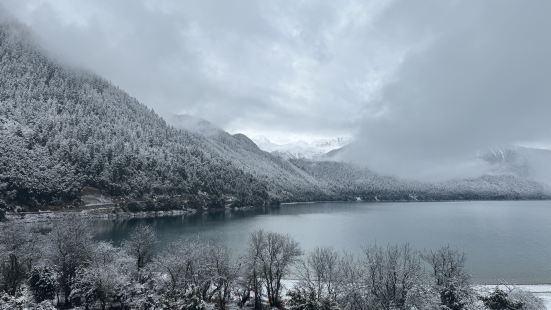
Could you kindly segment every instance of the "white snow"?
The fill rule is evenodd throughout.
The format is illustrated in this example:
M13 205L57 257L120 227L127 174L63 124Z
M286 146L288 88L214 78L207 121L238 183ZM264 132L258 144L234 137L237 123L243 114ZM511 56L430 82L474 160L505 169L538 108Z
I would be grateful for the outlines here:
M315 159L324 155L328 152L342 147L346 145L350 142L350 138L342 137L323 139L315 139L310 141L296 140L284 143L276 143L263 136L258 136L252 138L259 148L265 151L277 154L285 158L298 158Z
M522 290L528 291L532 293L536 296L543 300L546 309L551 309L551 284L541 284L537 285L513 285ZM496 287L496 285L482 285L478 287L482 290L490 290ZM502 285L497 285L500 286Z

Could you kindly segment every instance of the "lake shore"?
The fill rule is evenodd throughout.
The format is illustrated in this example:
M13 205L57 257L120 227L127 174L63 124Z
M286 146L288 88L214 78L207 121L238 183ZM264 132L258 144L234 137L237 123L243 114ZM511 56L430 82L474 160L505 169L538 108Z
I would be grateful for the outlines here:
M345 203L310 203L294 206L283 205L263 211L257 208L204 210L187 210L129 213L113 213L111 209L103 207L69 212L40 212L32 214L9 214L12 223L45 223L77 217L90 218L103 227L116 227L116 237L103 236L106 241L122 238L133 225L142 222L156 222L160 231L166 231L168 236L202 234L211 238L223 238L231 248L240 249L249 231L259 227L292 235L308 248L314 245L331 246L348 250L358 248L367 243L393 243L408 242L420 249L435 247L453 241L462 251L466 251L472 266L473 281L477 286L493 287L502 280L521 285L546 300L551 299L550 285L534 285L549 282L548 269L549 263L540 258L549 257L546 239L541 237L547 234L544 214L550 210L547 203L537 202L500 201L493 203L459 201L446 203L419 203L419 207L406 203L391 203L387 204L349 202ZM538 252L526 262L520 262L510 253ZM498 264L486 255L489 250L501 259ZM510 242L519 236L531 242ZM400 226L400 230L393 229L388 222ZM509 271L519 269L516 275Z
M25 224L42 223L78 217L83 219L104 220L117 220L140 219L169 217L186 216L190 216L200 214L210 214L224 212L245 212L265 209L268 208L278 208L278 205L267 207L239 207L220 209L195 209L187 208L175 210L157 211L144 211L136 212L124 211L117 207L98 207L75 210L59 211L16 212L9 212L5 214L5 221L0 221L0 225L12 223Z
M136 218L150 218L193 215L199 212L194 209L189 209L165 211L130 212L111 212L108 210L101 208L97 209L93 209L78 211L53 211L37 212L15 213L7 213L6 216L7 221L3 222L4 223L30 224L61 220L77 217L85 219L104 220L124 220Z
M446 202L451 203L458 202L480 202L478 201L491 202L524 201L551 201L551 199L547 198L545 199L483 200L363 200L359 199L353 200L343 200L297 201L283 202L266 207L255 207L251 206L241 207L232 207L221 209L197 209L187 208L171 210L157 211L144 211L134 212L126 211L117 206L111 200L98 203L93 203L76 209L56 210L43 210L32 212L5 212L5 222L0 221L0 225L7 222L28 223L37 223L76 217L111 220L117 219L150 218L192 215L202 213L208 213L259 210L269 208L275 208L298 205L311 205L327 203L408 203L439 202Z
M493 290L497 287L504 289L514 287L526 291L533 293L537 297L541 299L546 307L546 309L551 309L551 284L536 284L534 285L479 285L475 286L476 289L482 292Z

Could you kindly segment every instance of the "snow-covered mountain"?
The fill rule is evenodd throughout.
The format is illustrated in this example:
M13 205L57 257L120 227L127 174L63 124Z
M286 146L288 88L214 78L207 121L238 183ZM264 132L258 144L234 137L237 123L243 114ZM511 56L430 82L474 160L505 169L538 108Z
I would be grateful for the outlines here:
M207 150L203 136L190 131L175 129L149 108L109 82L90 72L69 67L53 59L36 42L26 27L14 21L0 17L0 134L0 209L22 207L29 210L81 204L84 189L92 187L109 196L127 201L147 201L163 199L163 203L147 204L169 208L180 208L183 204L206 208L223 207L229 202L245 206L255 205L264 206L271 203L266 183L245 172L225 158Z
M506 162L498 164L501 152L490 152L485 160L490 162L488 170L482 171L478 177L462 179L453 179L446 181L431 183L408 180L380 175L367 168L340 161L339 155L346 145L308 159L303 156L283 156L276 151L269 153L260 149L252 140L241 134L232 135L205 121L188 116L184 116L177 119L184 124L174 126L182 126L208 137L209 144L206 148L231 160L235 165L267 182L271 194L278 199L285 201L301 198L313 197L330 199L360 197L366 200L416 200L477 199L506 199L541 198L543 193L548 193L551 189L533 177L538 174L518 171L519 163L513 164ZM549 167L551 162L544 154L551 154L532 149L518 149L514 152L525 154L525 160L535 165L533 158L539 158L532 153L542 155L537 165ZM342 140L331 140L324 144L322 140L317 146L329 148L339 144ZM495 160L490 154L495 154Z
M208 152L224 158L237 167L261 180L266 182L270 194L272 198L282 201L311 200L330 199L338 194L329 190L327 184L313 177L286 159L260 149L253 141L243 134L231 134L202 119L187 115L178 115L169 118L170 123L177 128L188 130L202 136L202 148Z
M533 180L544 183L551 186L551 150L523 147L512 147L501 149L495 149L481 155L481 158L487 162L490 166L490 173L498 175L512 175Z
M322 158L324 155L333 150L341 148L350 142L349 138L342 137L323 139L317 139L309 141L298 140L286 143L275 143L263 136L259 136L251 138L261 149L287 159L296 159L300 158L317 160Z

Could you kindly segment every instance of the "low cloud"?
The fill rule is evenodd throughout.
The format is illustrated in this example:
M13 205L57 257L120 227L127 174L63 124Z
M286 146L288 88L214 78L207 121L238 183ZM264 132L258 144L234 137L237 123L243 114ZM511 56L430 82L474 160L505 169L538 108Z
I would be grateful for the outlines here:
M348 135L354 129L365 104L394 60L395 49L376 39L371 24L386 6L385 1L346 0L337 2L315 1L285 1L271 2L247 0L231 1L125 0L115 1L47 0L35 1L3 0L4 4L17 18L31 27L47 48L67 62L85 67L107 78L164 116L183 113L206 119L219 126L233 132L259 133L285 137L292 133L299 136L333 136Z
M433 1L397 3L387 11L381 23L408 38L415 38L422 43L409 51L390 82L381 89L378 101L371 103L381 108L381 114L366 116L356 136L356 142L348 154L348 158L365 164L380 172L412 177L432 178L440 176L473 176L484 171L484 164L476 155L489 149L551 140L551 88L548 83L551 72L551 20L546 13L551 11L551 3L546 1Z
M228 1L125 0L115 1L46 0L34 1L4 0L3 4L19 20L29 25L48 49L64 61L87 68L107 78L164 116L187 114L206 119L230 132L244 132L250 136L264 135L276 140L292 137L297 139L355 135L355 141L345 154L346 159L364 164L381 173L430 179L441 176L474 176L486 169L478 154L487 150L514 145L551 145L551 88L549 84L551 69L550 2L542 0L526 1L500 0L478 1L392 1L374 0L261 2L250 0Z

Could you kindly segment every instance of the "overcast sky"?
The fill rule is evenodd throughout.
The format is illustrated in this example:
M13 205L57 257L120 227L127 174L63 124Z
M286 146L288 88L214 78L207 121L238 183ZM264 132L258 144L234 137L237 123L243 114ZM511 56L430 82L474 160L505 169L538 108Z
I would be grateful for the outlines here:
M264 135L276 140L284 140L290 137L328 137L349 135L357 125L375 89L379 87L387 72L399 58L401 51L394 43L378 36L371 25L386 5L378 1L233 1L203 0L199 1L79 0L48 0L42 1L2 0L6 7L21 21L31 26L48 47L67 61L86 67L109 79L161 114L185 113L204 118L232 132L243 132L250 135Z
M390 171L410 166L417 170L435 162L448 163L459 158L472 158L488 148L519 144L550 146L551 120L551 17L551 2L543 0L521 1L506 0L466 1L370 1L366 0L326 1L249 1L87 0L0 0L13 15L31 27L48 48L68 62L88 68L112 81L164 116L176 113L185 113L204 118L231 132L242 132L251 136L263 135L278 142L302 138L353 136L356 141L348 157Z

